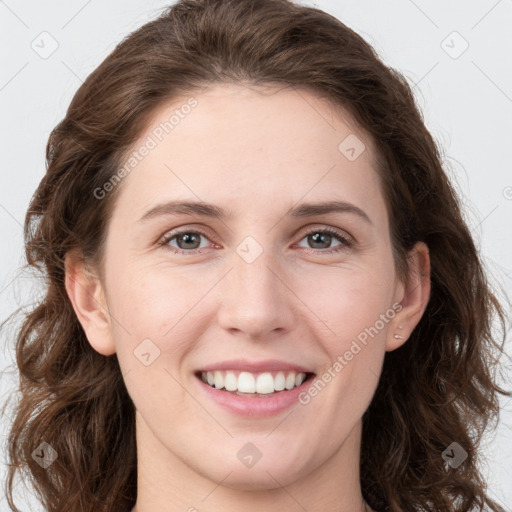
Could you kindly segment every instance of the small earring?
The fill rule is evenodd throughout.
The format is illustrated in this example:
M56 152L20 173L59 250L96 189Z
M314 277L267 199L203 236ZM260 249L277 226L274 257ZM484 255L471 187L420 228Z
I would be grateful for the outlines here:
M399 324L398 329L402 329L403 327L404 326L400 325Z
M396 339L401 339L399 340L403 339L403 337L397 334L395 334L394 337Z

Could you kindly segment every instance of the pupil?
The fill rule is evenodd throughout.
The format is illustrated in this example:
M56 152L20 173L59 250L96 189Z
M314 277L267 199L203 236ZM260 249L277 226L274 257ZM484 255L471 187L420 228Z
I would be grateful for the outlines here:
M316 233L312 235L309 237L313 239L313 243L321 243L319 244L325 243L323 244L327 243L327 247L329 244L329 240L330 242L331 235L324 233ZM324 242L318 240L319 238L321 239L325 238L326 237L329 239L326 243L324 239Z
M190 243L190 239L198 238L196 236L192 234L193 235L187 234L182 234L180 238L185 241L185 244ZM189 248L191 247L186 247ZM194 246L193 248L195 248ZM196 241L197 243L197 240Z

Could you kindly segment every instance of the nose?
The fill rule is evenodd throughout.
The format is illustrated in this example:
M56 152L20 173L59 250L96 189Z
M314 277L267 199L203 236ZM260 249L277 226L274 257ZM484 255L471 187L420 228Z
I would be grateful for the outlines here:
M254 340L263 340L273 335L282 334L292 329L296 319L294 313L294 304L298 300L294 295L285 271L281 267L271 255L271 250L262 252L254 261L250 262L237 254L233 256L233 267L223 281L220 291L222 295L218 317L221 328L231 333Z

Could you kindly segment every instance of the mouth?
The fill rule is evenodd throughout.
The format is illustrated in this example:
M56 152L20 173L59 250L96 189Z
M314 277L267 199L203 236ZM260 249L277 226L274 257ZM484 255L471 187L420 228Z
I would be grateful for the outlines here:
M195 377L214 390L242 397L257 398L268 398L274 396L286 394L303 386L313 379L316 374L313 372L301 372L289 370L276 371L252 372L236 370L224 370L200 371L195 372Z
M253 420L273 417L302 402L301 397L310 386L310 382L314 377L316 373L287 371L253 373L244 371L229 371L213 370L195 372L195 380L198 384L199 393L215 406L239 418Z

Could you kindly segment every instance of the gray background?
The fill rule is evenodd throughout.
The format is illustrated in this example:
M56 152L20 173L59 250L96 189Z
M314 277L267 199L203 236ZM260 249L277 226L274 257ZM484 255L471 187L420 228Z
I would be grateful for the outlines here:
M337 0L303 2L327 11L361 34L377 51L386 64L401 71L411 83L428 127L444 149L446 168L463 198L467 220L496 282L511 290L511 258L512 182L510 150L512 130L512 0L451 1L401 0ZM74 93L86 76L93 71L124 36L156 16L168 2L159 1L111 0L107 3L96 0L54 0L49 2L0 0L0 42L2 50L2 65L0 71L0 153L1 157L0 216L2 247L0 254L0 321L20 306L29 307L40 294L37 281L18 269L24 263L22 224L29 200L44 173L44 150L50 130L61 120ZM503 399L501 418L496 432L490 432L484 440L482 470L488 479L489 493L508 510L512 510L512 400ZM13 348L13 326L1 331L0 372L0 403L12 394L16 387ZM16 488L22 510L43 510L22 484ZM8 418L3 418L0 427L1 454L0 477L5 478L5 441ZM1 483L0 512L8 511ZM511 374L504 374L511 388ZM512 353L509 336L507 352Z

